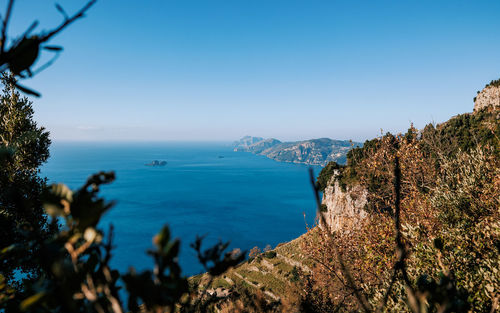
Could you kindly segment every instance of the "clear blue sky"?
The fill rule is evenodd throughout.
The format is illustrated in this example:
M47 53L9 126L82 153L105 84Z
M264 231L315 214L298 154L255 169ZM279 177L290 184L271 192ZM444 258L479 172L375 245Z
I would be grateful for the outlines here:
M441 122L454 115L472 111L472 97L489 81L500 77L500 1L398 1L313 1L274 0L136 1L99 0L84 19L79 21L50 43L64 45L65 51L53 66L25 84L42 92L43 98L34 100L37 121L51 131L53 140L232 140L247 134L289 140L323 137L363 140L379 135L380 130L396 132L405 130L412 121L419 128L432 121ZM12 32L23 30L37 16L43 29L53 27L62 19L51 1L19 0L14 9ZM72 0L59 2L71 13L85 2Z

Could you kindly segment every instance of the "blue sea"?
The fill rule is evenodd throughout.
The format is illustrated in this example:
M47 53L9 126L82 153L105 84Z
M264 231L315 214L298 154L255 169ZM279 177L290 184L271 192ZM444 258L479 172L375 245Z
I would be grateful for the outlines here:
M107 231L110 223L115 229L114 251L112 265L124 272L131 266L139 270L152 267L153 262L145 252L152 247L152 238L163 225L168 225L173 235L181 240L181 250L179 259L185 275L197 274L203 271L194 252L189 246L198 235L206 235L206 247L220 240L232 242L230 247L248 251L255 246L262 248L269 244L273 247L279 243L289 241L306 232L306 223L312 225L315 215L315 205L308 175L308 165L282 163L260 156L244 152L233 152L231 145L226 143L81 143L56 142L51 145L51 157L42 169L42 174L48 178L50 183L63 182L74 190L82 185L91 174L103 170L116 172L116 181L103 187L101 193L107 200L115 200L116 204L105 216L100 225L101 229ZM163 167L144 166L153 160L164 160L169 163ZM316 167L315 174L321 169Z

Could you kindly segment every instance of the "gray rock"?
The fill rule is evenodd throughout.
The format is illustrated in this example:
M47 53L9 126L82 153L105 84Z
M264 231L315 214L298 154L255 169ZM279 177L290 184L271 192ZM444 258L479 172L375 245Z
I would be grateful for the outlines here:
M500 84L488 84L482 91L478 93L475 99L474 106L474 113L480 110L490 106L495 107L500 107Z
M341 231L345 232L355 228L361 225L361 221L368 215L364 209L368 203L367 199L368 191L359 185L352 187L348 187L346 191L342 190L337 180L338 169L331 179L323 194L322 204L326 206L326 211L317 213L323 215L322 219L320 218L320 228L326 228L332 232L336 232Z

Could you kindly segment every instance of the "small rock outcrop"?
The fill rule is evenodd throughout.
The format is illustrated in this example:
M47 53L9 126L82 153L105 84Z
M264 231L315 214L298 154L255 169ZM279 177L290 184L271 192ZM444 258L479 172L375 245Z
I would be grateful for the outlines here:
M166 161L162 161L154 160L151 162L144 165L149 166L164 166L168 163Z
M495 107L500 107L500 80L490 82L480 93L479 91L477 95L474 100L474 112L476 112L490 106Z
M322 212L323 218L320 218L320 225L322 228L326 226L331 232L343 231L347 231L358 226L361 220L365 218L368 214L364 209L367 204L368 191L359 185L353 187L349 187L344 191L337 180L338 171L336 171L324 191L322 200L323 208Z

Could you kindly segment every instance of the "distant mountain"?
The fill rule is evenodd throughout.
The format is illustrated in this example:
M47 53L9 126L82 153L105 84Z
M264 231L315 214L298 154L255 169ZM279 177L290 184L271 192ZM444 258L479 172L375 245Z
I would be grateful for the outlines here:
M241 146L235 147L234 151L240 151L251 152L255 154L259 154L268 149L272 147L282 143L281 141L272 138L268 139L264 139L262 138L261 140L254 143L248 146ZM257 137L252 137L255 138Z
M345 164L347 152L354 146L361 146L363 144L349 141L334 140L327 138L314 139L294 142L282 142L274 138L266 139L255 137L246 136L234 143L234 151L243 151L266 156L277 161L299 163L314 165L326 165L329 161L334 161L341 164Z
M254 144L264 140L264 138L260 137L245 136L240 139L240 140L233 142L233 145L236 152L236 149L245 149Z

